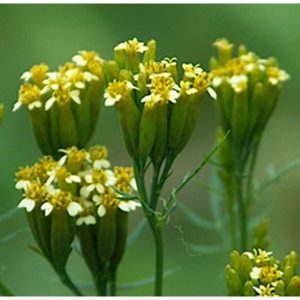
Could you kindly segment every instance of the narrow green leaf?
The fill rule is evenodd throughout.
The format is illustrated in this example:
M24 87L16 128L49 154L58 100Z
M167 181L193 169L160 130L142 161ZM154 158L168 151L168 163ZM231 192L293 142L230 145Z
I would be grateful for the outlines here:
M9 219L10 218L15 215L18 210L18 208L16 207L14 208L13 208L4 213L0 214L0 223L5 221Z
M149 277L131 282L126 284L120 285L118 289L123 290L127 290L141 287L153 284L154 282L154 276L150 276L152 277ZM171 275L172 275L181 269L181 268L182 267L178 266L174 268L166 271L164 272L163 277L165 278Z
M300 159L298 159L294 161L289 163L288 165L281 170L276 173L277 172L272 172L273 174L271 177L264 182L262 183L256 188L255 193L260 193L264 191L269 185L275 182L283 176L293 170L299 167L300 167Z
M224 252L226 249L225 245L220 244L212 245L198 244L188 243L187 246L189 251L191 251L193 255L198 254L200 255L205 254L216 254Z
M121 197L115 197L118 199L126 201L126 200L130 201L128 200L138 200L139 198L135 195L129 194L115 187L112 187L117 193L121 195Z
M199 216L199 215L186 206L181 203L177 203L179 208L190 222L195 225L207 229L212 230L216 230L215 225L215 224L208 220Z
M14 238L20 233L24 231L24 229L19 229L17 230L12 233L8 234L5 236L1 238L0 239L0 246L10 241Z
M142 219L139 223L129 235L127 241L127 245L130 247L141 235L145 227L146 223L146 219Z

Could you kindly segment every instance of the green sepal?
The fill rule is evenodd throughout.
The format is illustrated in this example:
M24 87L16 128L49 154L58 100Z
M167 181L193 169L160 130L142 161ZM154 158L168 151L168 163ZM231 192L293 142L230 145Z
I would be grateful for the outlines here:
M49 261L51 261L52 257L50 241L51 227L51 220L50 216L45 216L43 211L40 209L40 205L37 205L33 211L32 212L32 216L30 216L30 218L34 218L34 221L36 225L36 232L33 232L33 235L37 233L38 234L38 238L37 242L40 247L40 248Z
M116 108L118 112L121 128L123 133L123 137L127 150L129 154L132 158L136 158L137 154L138 141L139 131L139 127L141 114L132 97L127 97L129 98L116 104Z
M78 144L78 137L76 124L74 116L69 103L65 103L67 104L57 105L58 111L59 133L61 147L65 149L69 147L74 145L77 146ZM78 105L82 105L80 104L75 104Z
M251 281L246 281L244 285L244 291L243 295L246 296L255 296L255 291L254 293L253 285Z
M104 268L100 261L100 259L98 255L97 246L97 238L96 234L95 227L94 225L87 225L83 224L79 226L77 226L77 235L80 241L81 253L89 269L93 275L95 277L99 276L99 274L103 272Z
M59 269L65 266L72 249L71 245L75 237L75 224L74 219L69 216L65 208L54 208L51 214L51 235L50 237L51 241L52 263L55 269Z
M55 102L49 110L48 113L50 121L50 133L53 150L52 156L56 159L57 159L62 155L57 151L62 148L60 140L59 125L58 110L58 106L56 102Z
M50 134L50 129L48 116L43 107L39 108L34 108L33 110L29 110L31 122L35 137L39 148L44 155L47 155L52 154L53 151L51 143Z
M123 211L119 209L117 209L116 216L116 240L113 254L110 262L110 266L113 271L115 271L120 263L123 257L125 251L127 239L128 229L128 213Z
M101 109L101 101L104 90L104 80L101 76L101 78L98 77L100 81L92 81L89 83L88 92L88 97L90 104L90 119L91 117L90 124L89 132L86 142L85 140L85 144L87 144L91 138L96 128L97 124L97 123Z
M142 109L143 105L143 104L141 101L142 98L148 94L147 82L147 78L146 73L142 72L141 72L138 74L137 85L138 90L136 92L137 97L136 98L138 99L137 104L140 109Z
M283 274L282 278L285 284L288 285L288 284L294 275L294 272L292 267L288 265L286 265L283 270Z
M140 124L139 133L139 137L138 152L139 156L143 159L146 159L147 157L150 153L153 147L155 140L157 128L157 111L155 105L149 105L145 104L142 114Z
M143 59L143 63L146 63L150 61L155 61L156 59L156 47L157 49L156 41L154 40L149 40L147 44L147 49L144 55Z
M168 104L164 103L157 103L157 105L155 105L156 113L156 121L157 119L156 126L156 131L154 143L153 148L151 154L151 158L155 166L156 165L160 165L166 154L167 145L168 131Z
M196 94L191 96L188 100L187 107L187 115L182 132L180 141L177 146L175 150L177 154L181 152L184 148L190 139L191 136L198 122L199 114L200 114L201 104L203 96L203 94Z
M228 296L242 296L243 294L243 289L238 273L229 265L227 265L226 268L226 282L227 284Z
M298 275L293 277L287 286L286 291L286 296L300 296L300 275L299 277Z
M86 145L88 138L90 134L90 125L91 120L90 113L91 111L90 106L90 102L88 98L88 91L90 83L88 83L85 89L81 90L80 94L81 104L79 105L76 103L71 103L71 106L76 126L76 128L78 140L77 147L82 148ZM66 118L65 122L69 121Z
M108 264L114 252L116 243L116 214L117 208L110 207L106 209L106 212L104 216L100 218L98 222L96 231L97 239L97 248L99 257L101 261L104 265Z
M168 144L169 148L176 149L181 141L182 135L185 133L183 132L188 112L188 104L187 104L189 96L185 94L178 99L177 100L176 104L171 107L170 119L169 123Z
M275 294L279 296L285 296L285 283L281 280L279 280L276 285L275 288Z
M126 53L125 62L125 69L129 70L130 71L134 74L138 73L139 71L140 57L139 59L140 54L137 52L135 52L131 51L133 52L128 52Z

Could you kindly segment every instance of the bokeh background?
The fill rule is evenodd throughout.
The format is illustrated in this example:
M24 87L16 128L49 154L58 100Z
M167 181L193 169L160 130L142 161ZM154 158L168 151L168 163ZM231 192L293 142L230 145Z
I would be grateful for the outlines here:
M19 166L33 163L40 155L34 140L28 117L24 109L11 114L11 108L16 100L20 81L19 76L33 64L43 62L48 63L53 69L68 60L79 50L97 50L103 58L112 58L112 49L117 43L136 36L140 40L157 39L159 58L177 56L179 63L186 62L200 63L204 68L208 67L209 58L214 51L211 45L217 37L226 37L236 44L245 43L249 48L263 57L276 56L282 67L291 74L291 80L285 84L280 102L266 130L260 151L257 171L258 179L265 178L267 167L271 164L277 169L281 169L288 163L300 157L300 103L299 99L300 57L300 5L101 5L94 5L0 5L0 99L6 106L5 118L0 128L0 213L15 207L20 199L20 194L14 188L14 173ZM182 239L204 245L219 243L217 233L193 226L178 209L173 215L165 230L166 256L165 269L170 270L176 268L176 272L165 279L164 295L225 295L224 269L228 253L190 255L186 252ZM27 227L24 211L20 211L0 226L0 238L19 230L16 237L0 245L0 277L18 295L70 295L68 290L59 283L47 262L27 247L34 243ZM270 231L273 251L280 258L292 249L300 251L300 183L300 170L294 170L268 189L257 201L254 216L263 213L271 219ZM197 129L185 151L180 155L174 167L174 173L166 190L171 189L187 171L193 168L213 145L217 121L211 100L207 98L204 102L200 121ZM149 233L146 229L143 234L128 250L120 268L119 281L123 284L151 276L153 269L153 243ZM107 144L112 162L116 164L130 164L121 137L114 109L103 109L99 123L91 144L98 143ZM206 168L180 195L178 199L206 218L212 217L208 193L199 183L209 181L210 168ZM90 281L88 271L75 253L70 260L70 270L75 281L84 284ZM119 295L151 295L152 285L129 290L121 289ZM135 227L142 215L138 212L131 215L131 227ZM86 290L87 295L93 292Z

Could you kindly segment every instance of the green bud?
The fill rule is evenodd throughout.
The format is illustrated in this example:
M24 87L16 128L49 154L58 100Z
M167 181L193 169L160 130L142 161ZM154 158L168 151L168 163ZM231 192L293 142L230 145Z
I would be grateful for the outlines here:
M245 45L243 45L243 44L239 46L238 49L238 56L244 55L248 53L248 51Z
M114 252L116 243L116 214L117 208L110 207L106 209L106 211L105 215L99 220L96 234L97 236L97 247L99 258L100 256L101 263L106 264L104 265L108 264Z
M114 61L116 62L120 69L124 69L125 67L125 53L124 49L118 49L118 48L114 50Z
M227 39L221 38L223 39L219 39L214 42L214 46L218 49L219 57L219 58L221 65L224 65L231 59L232 55L233 48L233 44L229 43Z
M139 52L133 51L127 51L125 61L125 67L126 69L131 71L134 75L135 74L139 72L140 56Z
M210 59L209 63L210 69L212 69L217 68L219 64L218 65L218 61L215 56L212 56Z
M245 281L249 280L249 275L251 271L253 266L253 262L251 260L248 255L243 253L240 258L240 267L239 271L240 277L242 283L247 282Z
M77 233L80 243L81 250L82 256L84 259L87 265L94 277L97 277L101 272L102 274L103 270L104 266L100 263L100 259L98 255L97 246L97 239L95 230L95 226L82 224L82 225L77 227Z
M244 296L255 296L255 291L254 293L253 285L251 281L246 281L244 285Z
M159 165L162 161L164 158L166 154L167 145L168 133L168 105L164 103L159 103L155 105L156 113L156 118L157 122L156 127L156 132L154 144L151 155L151 158L154 164L155 165Z
M240 267L240 264L241 256L238 251L235 250L230 253L230 266L236 270L237 271L239 271Z
M288 265L286 265L283 270L283 274L282 278L286 285L288 285L288 284L294 275L294 272L292 267Z
M294 274L296 273L298 262L298 255L295 251L291 251L290 254L288 254L285 258L284 262L284 266L288 266L292 268Z
M136 92L137 97L135 98L140 99L141 99L148 94L147 82L147 78L146 73L142 72L141 72L138 74L137 85L138 90ZM140 100L137 101L137 105L141 110L143 105L142 102Z
M49 117L50 121L50 133L53 150L52 156L56 159L57 159L61 156L60 155L57 151L57 150L62 148L61 145L60 140L59 123L57 103L54 103L50 110L48 112Z
M241 145L243 142L246 136L247 129L248 115L248 107L247 90L242 90L241 92L237 93L234 94L233 110L232 119L232 132L233 138L236 144Z
M269 220L267 219L265 219L263 220L253 228L252 236L253 238L253 248L258 249L267 249L269 245Z
M286 291L286 296L300 296L300 275L299 277L298 275L293 277L287 286Z
M53 266L57 269L63 268L66 264L68 258L72 250L71 245L74 240L75 236L75 224L73 219L67 213L66 209L62 208L58 208L52 210L51 217L51 229L50 240L51 246L52 262Z
M280 279L277 283L277 285L275 287L275 294L279 296L285 296L285 283L281 280Z
M4 106L1 102L0 104L0 124L2 122L4 115Z
M120 71L120 69L118 65L115 61L104 61L102 67L105 75L106 81L107 82L113 81L116 77L117 79Z
M119 81L123 81L125 80L129 81L133 81L133 75L131 71L123 69L124 70L120 70L119 76L118 79Z
M154 61L156 58L156 41L154 40L150 40L147 44L147 49L144 55L143 62L144 63L146 63L152 60Z
M140 124L139 135L139 140L138 151L139 155L142 159L146 159L147 157L150 153L153 147L155 141L157 128L157 111L155 103L151 103L151 101L147 101L145 105L143 110Z
M125 251L127 238L128 226L128 213L122 211L122 210L118 209L116 213L116 241L114 251L110 262L110 266L113 271L115 271L120 263L123 257Z
M226 268L226 279L228 294L228 296L242 296L243 292L243 290L241 282L237 272L229 265L227 265Z

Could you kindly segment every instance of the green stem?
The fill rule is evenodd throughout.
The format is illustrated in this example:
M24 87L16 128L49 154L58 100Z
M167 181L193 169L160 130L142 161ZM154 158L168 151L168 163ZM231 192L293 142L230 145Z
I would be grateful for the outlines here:
M114 269L112 272L111 270L110 285L110 296L116 296L116 272Z
M238 246L237 243L236 228L236 218L234 210L234 195L232 189L232 184L228 187L227 196L227 207L229 215L229 221L231 240L231 245L233 250L236 250Z
M147 217L154 238L155 244L155 284L154 295L157 296L161 296L162 294L163 280L163 266L164 260L163 243L162 226L158 224L155 216L153 215L152 215Z
M99 296L106 296L107 294L107 281L105 277L104 278L103 273L95 278L94 278L97 294Z
M161 224L158 221L155 211L158 198L159 198L158 181L159 168L155 168L153 176L152 184L151 199L151 206L145 205L149 203L146 189L145 184L145 170L141 162L135 161L134 166L135 176L137 184L140 197L142 201L144 214L148 221L154 239L155 245L155 281L154 296L162 296L163 274L163 241Z
M55 269L57 274L58 275L60 280L74 295L78 296L82 296L82 294L70 278L65 269L66 268L62 268L58 269Z

